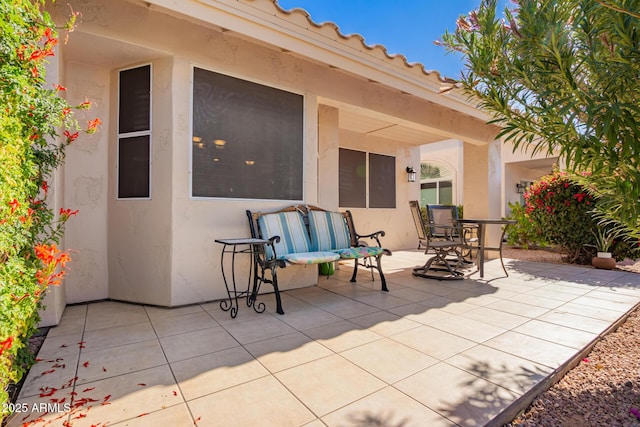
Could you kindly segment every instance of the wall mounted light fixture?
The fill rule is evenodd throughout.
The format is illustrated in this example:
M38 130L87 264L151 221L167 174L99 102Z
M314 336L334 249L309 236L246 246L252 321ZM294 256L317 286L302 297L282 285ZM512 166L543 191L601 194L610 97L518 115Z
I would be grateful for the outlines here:
M408 166L406 167L407 177L407 181L410 182L415 182L416 180L416 172L414 168L410 166Z
M519 194L524 194L526 188L526 184L520 183L516 183L516 192Z

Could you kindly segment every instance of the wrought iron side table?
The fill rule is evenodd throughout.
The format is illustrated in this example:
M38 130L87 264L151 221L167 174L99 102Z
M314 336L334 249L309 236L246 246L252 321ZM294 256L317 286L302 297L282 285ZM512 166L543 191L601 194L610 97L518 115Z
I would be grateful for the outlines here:
M239 306L238 302L239 298L246 297L246 303L248 307L252 307L258 313L264 312L265 308L265 304L261 302L257 304L256 299L259 288L255 255L259 251L264 249L264 245L268 244L269 240L250 238L232 238L228 239L216 239L215 242L223 245L220 264L224 282L227 291L228 297L220 302L221 309L225 311L230 311L231 317L236 318ZM248 279L246 289L238 290L236 283L235 264L236 254L247 254L251 255ZM231 263L230 282L225 270L225 254L231 254ZM253 279L253 287L250 286Z

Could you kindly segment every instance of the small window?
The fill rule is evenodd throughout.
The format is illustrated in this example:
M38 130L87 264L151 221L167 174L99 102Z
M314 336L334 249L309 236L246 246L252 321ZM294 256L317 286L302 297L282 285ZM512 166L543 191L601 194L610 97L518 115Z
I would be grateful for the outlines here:
M395 157L370 153L369 156L369 207L374 208L396 208L396 188Z
M396 176L395 157L341 148L339 152L339 206L347 208L396 208Z
M142 198L149 197L150 177L150 139L149 135L119 139L118 156L119 161L118 176L118 198Z
M366 153L358 151L340 148L339 153L339 203L340 207L351 208L366 208Z
M141 67L119 71L119 78L117 162L117 197L121 199L150 197L151 169L151 64Z

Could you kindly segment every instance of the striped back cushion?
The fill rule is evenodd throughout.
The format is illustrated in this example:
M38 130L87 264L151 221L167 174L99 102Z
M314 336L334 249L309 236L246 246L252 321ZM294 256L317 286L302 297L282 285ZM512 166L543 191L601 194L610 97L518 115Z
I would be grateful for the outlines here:
M282 258L285 254L309 252L310 244L306 228L301 215L297 212L280 212L282 213L267 214L263 215L258 218L258 224L260 228L262 238L268 239L275 236L280 236L280 242L275 243L275 250L278 258ZM267 246L267 256L271 258L271 249Z
M342 213L338 212L312 211L309 212L309 226L311 237L311 250L316 251L325 251L348 248L351 246L346 222Z

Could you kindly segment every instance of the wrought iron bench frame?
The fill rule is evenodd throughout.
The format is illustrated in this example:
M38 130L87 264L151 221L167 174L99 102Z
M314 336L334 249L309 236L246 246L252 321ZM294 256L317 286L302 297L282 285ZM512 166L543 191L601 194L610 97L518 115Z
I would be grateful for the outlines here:
M380 277L382 291L388 291L381 265L381 259L383 255L391 255L391 251L382 247L380 238L386 234L383 230L368 234L361 234L357 233L351 212L334 212L310 205L295 205L273 212L258 212L246 211L252 238L269 239L269 244L254 254L255 260L258 267L255 280L259 284L264 282L272 285L276 294L277 312L283 315L278 285L277 270L291 264L316 264L348 259L354 259L354 270L350 281L355 283L359 266L370 269L374 281L373 270L377 270ZM269 234L268 230L263 230L266 221L265 216L278 214L293 215L287 213L296 213L303 222L308 242L328 239L327 232L319 227L314 220L310 220L310 216L316 217L320 212L335 220L342 217L348 236L348 242L344 242L341 248L330 248L326 250L312 250L308 252L291 252L283 255L277 253L277 247L281 242L282 236ZM284 234L292 234L289 224L285 222L278 224L283 227ZM255 297L260 287L256 285L253 292ZM270 272L270 279L266 277L266 271ZM373 245L369 245L364 239L368 239ZM375 257L375 264L371 259Z

